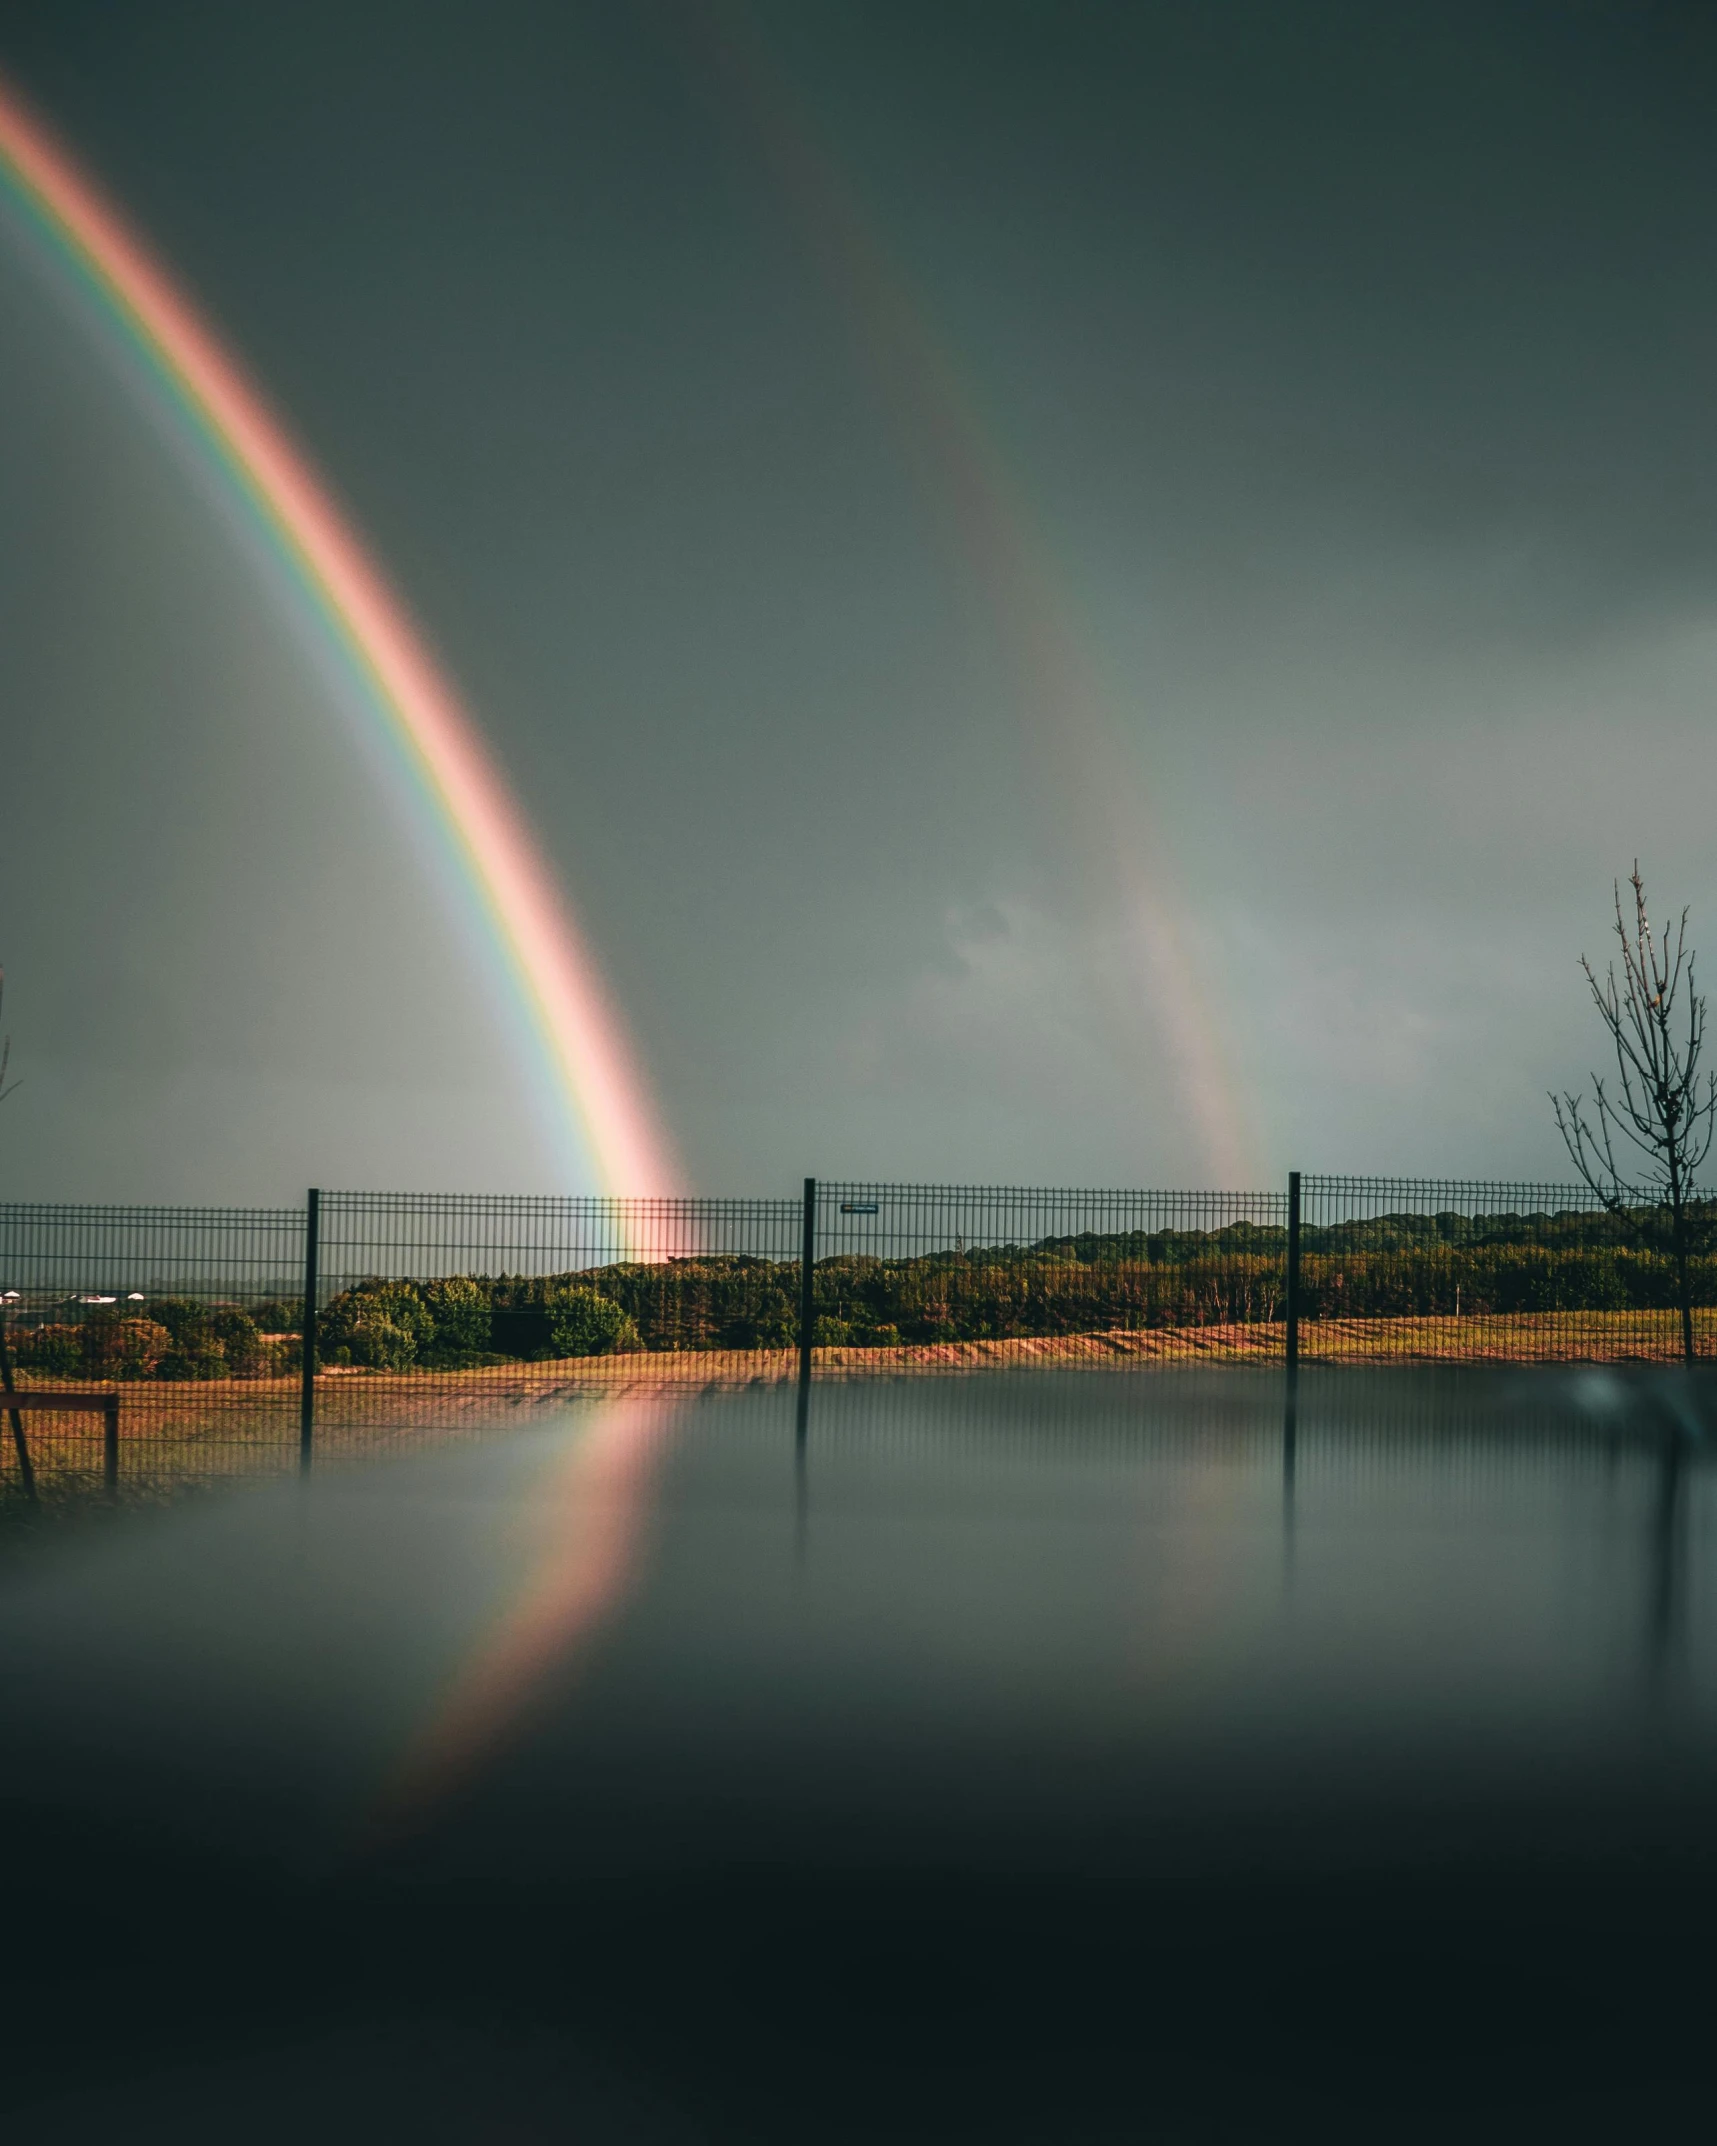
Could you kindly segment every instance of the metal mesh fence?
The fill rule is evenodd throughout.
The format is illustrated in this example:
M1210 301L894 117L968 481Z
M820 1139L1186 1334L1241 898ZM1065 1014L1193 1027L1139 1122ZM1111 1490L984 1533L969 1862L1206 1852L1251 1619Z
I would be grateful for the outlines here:
M462 1417L490 1421L640 1377L701 1381L787 1376L798 1343L801 1204L791 1199L646 1199L326 1192L320 1196L317 1434Z
M304 1210L0 1203L0 1286L19 1308L42 1310L104 1298L120 1302L186 1296L246 1305L296 1297L303 1272Z
M1303 1361L1592 1362L1675 1361L1684 1353L1676 1267L1662 1211L1643 1204L1625 1216L1606 1211L1585 1185L1307 1176L1302 1179L1298 1278L1299 1350ZM1698 1354L1717 1354L1717 1262L1705 1256L1692 1262L1694 1343Z
M199 1476L277 1470L296 1449L305 1210L0 1203L0 1292L15 1388L26 1397L22 1425L43 1487L77 1490L105 1481L112 1469L101 1412L66 1407L77 1396L121 1395L119 1471L136 1488L183 1465ZM15 1439L3 1439L14 1476L20 1465Z
M1480 1502L1495 1489L1534 1478L1551 1455L1599 1473L1627 1452L1657 1453L1669 1418L1654 1406L1655 1383L1648 1372L1598 1380L1577 1368L1548 1372L1522 1367L1441 1370L1405 1380L1389 1367L1319 1370L1302 1381L1288 1422L1282 1380L1201 1364L1169 1365L1140 1379L1089 1378L1055 1366L1037 1379L925 1379L897 1376L819 1384L814 1397L810 1466L813 1489L818 1467L846 1452L871 1465L944 1448L966 1475L972 1467L1050 1460L1070 1445L1110 1458L1179 1449L1208 1463L1214 1449L1238 1464L1268 1458L1308 1502L1326 1503L1366 1494L1375 1484L1427 1463L1445 1500ZM774 1414L759 1419L785 1428L788 1396Z
M17 1393L44 1484L99 1488L114 1472L101 1409L119 1396L119 1475L134 1490L294 1466L308 1417L320 1457L480 1429L631 1386L727 1387L811 1375L824 1382L987 1368L1280 1363L1301 1363L1669 1362L1683 1353L1676 1264L1656 1210L1608 1214L1583 1186L1306 1176L1284 1191L1069 1190L811 1181L800 1199L630 1199L324 1192L306 1210L0 1204L0 1298ZM1697 1351L1717 1357L1717 1255L1691 1261L1691 1324ZM315 1379L303 1380L302 1310L311 1252L317 1260ZM19 1480L11 1441L0 1432L7 1482ZM82 1394L87 1413L54 1411Z
M815 1188L814 1343L831 1371L873 1362L877 1352L917 1366L1080 1358L1114 1361L1265 1361L1282 1358L1287 1235L1285 1194L1264 1192L1061 1190L837 1183Z

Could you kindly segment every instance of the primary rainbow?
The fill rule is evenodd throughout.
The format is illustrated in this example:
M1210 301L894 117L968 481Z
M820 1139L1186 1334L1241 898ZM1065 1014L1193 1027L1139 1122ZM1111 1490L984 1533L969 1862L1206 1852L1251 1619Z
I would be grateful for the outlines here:
M539 1046L559 1135L572 1135L569 1155L588 1154L609 1192L654 1196L677 1190L677 1176L617 1011L512 796L451 687L321 481L212 331L110 204L5 83L0 81L0 181L105 309L166 398L205 446L348 660L402 772L494 942L503 973Z

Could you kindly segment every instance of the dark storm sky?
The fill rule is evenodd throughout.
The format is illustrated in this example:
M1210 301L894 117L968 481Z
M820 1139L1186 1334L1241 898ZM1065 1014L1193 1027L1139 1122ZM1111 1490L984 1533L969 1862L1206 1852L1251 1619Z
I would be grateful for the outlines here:
M1543 1090L1579 1079L1592 1053L1573 957L1600 948L1611 876L1631 861L1717 945L1710 825L1716 671L1717 45L1702 10L1667 7L763 6L98 5L0 6L0 63L116 195L227 334L352 510L479 714L604 960L698 1186L773 1189L808 1171L1058 1182L1202 1181L1220 1164L1123 909L1139 868L1175 910L1247 1166L1558 1171ZM17 1195L271 1198L317 1182L536 1187L549 1165L481 959L290 609L138 382L12 223L0 218L0 940L20 1089L0 1118L6 1187ZM1090 688L1077 737L985 547L998 514Z

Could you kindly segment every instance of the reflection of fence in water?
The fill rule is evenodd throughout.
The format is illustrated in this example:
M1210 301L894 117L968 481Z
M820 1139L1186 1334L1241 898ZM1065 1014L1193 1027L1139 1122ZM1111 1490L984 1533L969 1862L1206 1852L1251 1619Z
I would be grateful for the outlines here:
M879 1454L934 1447L962 1457L1013 1452L1028 1458L1077 1449L1114 1456L1137 1456L1162 1448L1196 1449L1210 1460L1279 1453L1285 1423L1282 1379L1248 1370L1174 1367L1142 1376L1090 1379L1075 1374L957 1380L899 1377L816 1385L809 1423L819 1444ZM1522 1368L1420 1367L1413 1373L1308 1367L1298 1385L1295 1417L1301 1454L1325 1456L1332 1476L1360 1480L1429 1458L1454 1481L1470 1468L1484 1477L1518 1468L1533 1469L1545 1454L1581 1454L1592 1467L1607 1465L1619 1442L1655 1444L1686 1403L1676 1376L1639 1369L1618 1373L1567 1366L1547 1374Z
M982 1480L987 1471L1043 1463L1191 1464L1238 1481L1281 1469L1285 1427L1281 1378L1243 1370L1176 1368L1104 1378L1048 1369L1042 1375L944 1378L912 1374L816 1383L806 1424L811 1462L886 1468L892 1459L938 1457L962 1485ZM1657 1374L1421 1369L1412 1374L1307 1368L1299 1385L1294 1436L1301 1499L1344 1498L1429 1472L1444 1498L1478 1501L1511 1484L1541 1479L1546 1468L1591 1477L1633 1449L1656 1451L1679 1403L1653 1394ZM376 1380L359 1408L328 1407L317 1419L318 1468L474 1441L592 1411L609 1399L638 1396L707 1400L706 1434L752 1431L787 1451L795 1418L790 1358L774 1383L621 1367L504 1396L469 1383L455 1396L431 1378ZM118 1489L125 1499L156 1499L194 1488L288 1473L298 1464L297 1431L259 1425L255 1436L235 1436L227 1413L197 1419L188 1413L127 1420ZM49 1498L83 1498L103 1489L103 1446L99 1418L40 1419L31 1430L39 1477ZM1601 1394L1587 1390L1594 1376L1609 1382Z

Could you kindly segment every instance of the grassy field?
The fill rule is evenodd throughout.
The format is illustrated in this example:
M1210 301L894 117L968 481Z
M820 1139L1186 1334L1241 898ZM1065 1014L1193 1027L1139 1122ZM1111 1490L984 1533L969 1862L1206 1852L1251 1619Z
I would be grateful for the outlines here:
M1301 1361L1310 1364L1672 1363L1682 1359L1678 1314L1655 1309L1639 1311L1574 1311L1471 1317L1396 1317L1301 1321ZM1247 1323L872 1349L819 1349L815 1354L819 1375L860 1376L1037 1365L1052 1368L1158 1364L1265 1364L1285 1359L1285 1328L1280 1322ZM1717 1309L1694 1312L1696 1348L1717 1361Z

